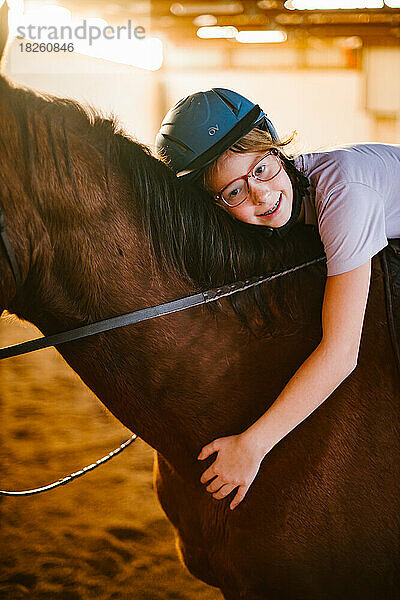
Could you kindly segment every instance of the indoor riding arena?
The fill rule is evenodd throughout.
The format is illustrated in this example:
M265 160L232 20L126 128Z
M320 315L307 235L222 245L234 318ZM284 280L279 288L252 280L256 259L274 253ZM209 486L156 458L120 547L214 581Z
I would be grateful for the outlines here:
M400 599L400 0L0 0L0 600L353 600Z

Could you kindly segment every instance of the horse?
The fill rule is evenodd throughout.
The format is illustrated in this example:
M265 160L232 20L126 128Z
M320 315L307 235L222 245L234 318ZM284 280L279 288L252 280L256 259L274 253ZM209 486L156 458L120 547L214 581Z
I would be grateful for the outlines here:
M196 458L201 448L215 438L242 432L271 405L287 382L321 339L321 308L327 269L319 263L207 307L203 306L57 346L63 358L114 415L155 450L154 479L158 500L175 530L179 555L192 575L219 589L226 600L332 600L400 597L399 380L387 326L382 272L378 258L374 258L371 286L357 368L319 408L268 453L244 501L233 512L228 507L233 495L215 501L200 482L200 476L216 455L200 463ZM4 248L0 248L0 308L36 325L46 336L253 275L276 271L318 256L323 249L315 227L297 224L283 241L266 235L263 229L239 223L212 203L207 193L179 182L165 163L153 156L150 149L124 134L114 122L75 102L17 87L0 75L0 204L22 279L17 285ZM5 46L4 6L0 42L0 56Z

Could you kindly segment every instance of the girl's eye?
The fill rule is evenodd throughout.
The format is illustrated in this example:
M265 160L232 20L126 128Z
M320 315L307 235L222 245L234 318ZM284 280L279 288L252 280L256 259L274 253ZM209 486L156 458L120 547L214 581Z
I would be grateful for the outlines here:
M231 188L229 187L225 190L224 195L225 199L229 201L235 199L242 194L244 190L244 186L243 182L235 182L237 183L233 184Z
M262 164L256 167L254 174L258 176L259 175L261 175L264 171L266 167L265 164Z

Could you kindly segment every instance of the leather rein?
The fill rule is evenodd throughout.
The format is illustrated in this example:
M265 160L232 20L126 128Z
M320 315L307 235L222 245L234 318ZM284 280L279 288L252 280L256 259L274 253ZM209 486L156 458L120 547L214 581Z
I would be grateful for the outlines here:
M169 302L134 311L123 315L112 317L67 331L6 347L0 349L0 360L31 352L45 348L76 340L110 330L162 316L212 302L262 284L325 260L325 255L320 257L292 267L283 271L255 277L191 295ZM64 485L77 478L105 463L123 450L138 437L134 434L116 449L94 463L51 484L30 490L18 491L10 491L0 490L0 495L19 496L25 496L37 494ZM20 271L13 249L8 238L5 220L2 208L0 206L0 235L6 255L18 289L22 282Z

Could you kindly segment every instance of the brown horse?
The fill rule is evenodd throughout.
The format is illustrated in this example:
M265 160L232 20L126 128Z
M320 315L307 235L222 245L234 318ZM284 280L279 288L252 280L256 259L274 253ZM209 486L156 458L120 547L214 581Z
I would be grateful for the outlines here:
M321 338L321 305L325 279L324 267L313 266L255 291L243 293L211 310L201 307L59 346L60 354L116 416L156 450L155 483L161 505L175 527L180 553L188 569L197 577L220 589L227 600L322 600L400 598L399 380L387 330L380 265L376 258L358 367L323 405L268 453L245 500L232 512L229 508L230 499L214 500L198 480L207 465L195 460L201 447L215 438L240 432L264 412ZM113 122L101 119L72 101L56 99L13 87L0 76L0 201L23 280L18 288L4 252L0 248L0 306L50 334L189 294L200 286L209 287L304 261L322 253L319 238L312 227L298 225L284 242L268 239L259 229L235 222L199 191L185 188L146 148L118 132Z

